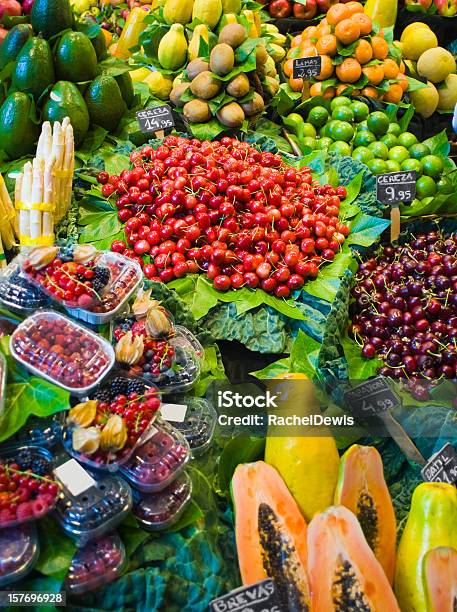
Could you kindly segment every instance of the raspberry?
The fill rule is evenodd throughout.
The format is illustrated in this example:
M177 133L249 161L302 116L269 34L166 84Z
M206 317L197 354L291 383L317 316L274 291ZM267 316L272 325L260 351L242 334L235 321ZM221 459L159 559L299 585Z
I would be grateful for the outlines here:
M78 297L78 307L86 309L93 305L93 299L90 295L86 294L82 294L82 295Z
M17 518L21 520L24 520L29 518L33 516L34 514L33 506L33 502L23 502L18 505L17 512Z
M36 500L32 504L32 512L35 517L40 517L45 515L48 510L49 506L48 502L47 495L39 495Z

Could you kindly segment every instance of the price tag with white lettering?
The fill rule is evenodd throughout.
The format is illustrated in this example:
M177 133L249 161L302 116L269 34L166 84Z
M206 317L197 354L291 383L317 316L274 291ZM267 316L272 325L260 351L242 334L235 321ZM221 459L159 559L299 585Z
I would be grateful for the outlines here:
M166 105L145 109L138 111L136 115L140 128L141 132L146 133L155 132L174 127L174 121L171 108L167 105Z
M293 79L309 79L315 77L319 75L321 71L321 65L322 63L321 56L310 56L312 57L297 58L293 60Z
M411 202L416 197L416 182L417 176L416 171L401 171L376 175L376 183L377 199L381 202L387 204L394 204L400 202Z
M352 409L357 414L364 416L374 416L401 405L400 399L392 389L386 380L382 377L377 377L366 381L354 388L344 394L344 398L346 405Z
M441 482L451 484L457 484L457 452L449 442L443 446L443 448L432 456L421 471L422 476L425 481L432 482Z
M275 583L270 578L257 583L242 587L210 602L210 608L212 612L285 612L280 605Z

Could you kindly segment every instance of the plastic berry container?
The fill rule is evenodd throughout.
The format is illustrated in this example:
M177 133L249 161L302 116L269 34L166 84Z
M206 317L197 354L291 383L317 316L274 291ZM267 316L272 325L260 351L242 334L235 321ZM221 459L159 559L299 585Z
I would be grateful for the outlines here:
M0 448L0 452L6 449L15 448L26 445L37 446L50 450L60 443L62 424L61 426L60 414L50 418L30 417L22 428L14 435L3 442Z
M86 492L74 497L65 489L56 506L55 515L60 525L67 535L76 541L78 547L82 547L112 530L126 517L132 506L132 495L130 487L123 479L113 475L102 475L89 472L96 482L95 486Z
M3 487L0 514L0 534L2 529L13 527L39 519L48 514L55 507L60 491L59 485L54 480L52 474L54 463L52 454L44 448L27 446L6 450L0 454L0 476ZM28 470L32 471L26 482L23 482L22 473Z
M33 568L39 556L39 541L34 524L30 524L19 527L15 527L11 529L0 530L0 588L20 580L26 576Z
M109 342L63 315L52 311L39 311L22 322L13 333L10 340L10 349L13 357L33 373L77 395L85 394L97 385L106 375L114 364L115 359L113 349Z
M159 493L147 494L141 493L137 491L133 492L134 503L132 513L143 529L150 531L159 531L170 527L175 524L183 514L191 499L192 489L192 481L185 470L179 477L166 488Z
M150 436L148 440L136 449L130 460L119 469L122 474L135 489L150 493L156 493L161 491L174 481L183 470L190 458L190 451L188 443L182 434L169 424L158 418L150 430Z
M174 403L187 405L187 409L184 421L180 422L172 422L172 425L183 434L187 441L191 450L193 456L197 456L205 452L211 444L214 434L217 421L217 413L213 406L206 398L187 396L185 397L174 397L166 399Z
M7 366L6 359L3 353L0 352L0 416L3 412L5 403L6 393L7 371Z
M48 307L50 303L49 299L42 290L22 276L21 270L21 266L19 258L15 258L9 265L0 272L0 301L5 307L14 312L21 314L28 314L32 313L38 309Z
M111 582L120 576L126 565L126 553L121 538L115 533L111 533L88 543L83 547L77 550L73 558L63 586L71 595L77 596L101 587Z

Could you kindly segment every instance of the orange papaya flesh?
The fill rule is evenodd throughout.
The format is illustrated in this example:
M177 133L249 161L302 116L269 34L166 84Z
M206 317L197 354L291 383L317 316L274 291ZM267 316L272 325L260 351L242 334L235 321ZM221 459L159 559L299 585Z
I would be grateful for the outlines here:
M344 506L332 506L322 513L315 515L308 527L308 572L311 594L311 608L313 612L401 612L398 604L382 567L367 543L360 526L354 514Z
M357 445L355 444L348 449L341 458L339 476L335 494L335 504L343 505L352 511L356 516L360 524L366 540L383 568L390 583L393 584L396 552L396 520L393 505L387 485L384 478L382 459L379 453L374 447Z
M439 547L429 550L424 557L423 570L423 577L427 603L427 612L455 612L457 609L457 550L450 547Z
M269 577L274 579L283 608L289 612L309 612L310 597L306 569L307 552L306 541L307 525L295 501L277 471L262 460L254 463L238 465L232 479L231 490L235 511L235 532L240 572L243 584L249 585Z

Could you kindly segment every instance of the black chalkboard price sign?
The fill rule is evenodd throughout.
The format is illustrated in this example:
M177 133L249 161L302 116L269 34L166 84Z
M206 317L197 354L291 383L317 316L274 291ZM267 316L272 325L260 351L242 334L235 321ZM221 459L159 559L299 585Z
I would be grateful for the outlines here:
M441 482L451 484L457 484L457 453L453 446L449 443L446 443L443 448L432 456L421 471L422 476L425 481L432 482Z
M314 56L310 57L299 58L293 59L293 79L307 79L318 76L321 71L321 62L322 64L321 56Z
M167 105L163 105L138 111L136 115L141 132L146 133L150 133L159 131L174 127L174 122L171 108Z
M347 406L356 414L369 417L377 415L400 405L400 399L392 389L386 380L382 376L367 380L344 394L344 399Z
M394 204L400 202L411 202L416 197L416 171L400 171L390 173L380 174L376 176L377 199L381 202L387 204Z
M280 605L275 583L270 578L257 583L239 588L221 597L210 602L210 608L211 612L286 612Z

